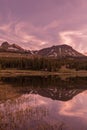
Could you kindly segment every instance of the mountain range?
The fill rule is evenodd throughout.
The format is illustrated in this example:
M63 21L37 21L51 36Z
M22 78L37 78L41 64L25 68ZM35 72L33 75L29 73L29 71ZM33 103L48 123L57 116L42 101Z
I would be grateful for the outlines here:
M32 55L40 56L47 57L51 57L55 58L62 57L82 57L86 56L84 55L79 52L75 50L70 46L65 44L61 45L57 45L50 47L41 49L37 51L37 50L34 51L30 50L26 50L16 44L10 44L7 42L3 42L0 47L0 52L9 52L20 53L25 54L26 53Z
M7 42L3 42L0 47L0 52L8 52L21 53L27 53L31 54L31 51L23 49L23 48L16 44L10 44Z

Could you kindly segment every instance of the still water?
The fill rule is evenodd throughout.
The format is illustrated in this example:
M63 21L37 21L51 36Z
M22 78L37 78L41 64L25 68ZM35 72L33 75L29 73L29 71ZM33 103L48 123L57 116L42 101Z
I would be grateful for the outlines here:
M34 77L29 76L31 77L1 77L0 80L0 130L87 130L87 79L86 77L80 78L81 77L73 78L62 79L56 76L40 77Z

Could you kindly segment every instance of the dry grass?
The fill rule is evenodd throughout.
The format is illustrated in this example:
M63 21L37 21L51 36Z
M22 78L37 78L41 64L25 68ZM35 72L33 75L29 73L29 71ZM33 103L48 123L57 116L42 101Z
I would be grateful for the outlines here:
M22 70L11 69L7 70L0 70L0 76L5 76L3 77L11 76L15 77L13 76L46 76L53 75L57 75L61 77L65 77L63 78L68 77L76 77L77 76L82 77L86 77L87 75L87 71L81 71L83 70L78 71L72 70L68 69L70 70L66 69L68 70L62 70L62 69L57 72L53 72L43 71L38 71L26 70Z
M17 97L20 97L18 96L21 94L17 93L16 89L12 88L10 85L4 84L0 82L0 101L4 101L8 99L13 99Z

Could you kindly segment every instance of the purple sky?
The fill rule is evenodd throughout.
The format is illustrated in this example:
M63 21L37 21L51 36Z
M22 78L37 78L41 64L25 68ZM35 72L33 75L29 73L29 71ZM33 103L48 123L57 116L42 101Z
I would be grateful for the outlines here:
M72 45L72 47L79 51L83 52L87 52L87 45L86 47L87 41L87 0L0 0L0 43L4 42L2 41L7 41L11 43L15 43L27 49L38 49L54 45L65 44Z

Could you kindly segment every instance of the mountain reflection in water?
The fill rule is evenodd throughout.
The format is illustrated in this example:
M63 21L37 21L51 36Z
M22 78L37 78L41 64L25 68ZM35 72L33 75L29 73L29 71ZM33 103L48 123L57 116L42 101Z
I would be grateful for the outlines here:
M87 90L86 92L87 86L87 79L86 77L82 78L76 77L78 78L69 78L65 80L63 80L56 76L50 76L46 77L1 77L0 82L0 130L78 130L87 130Z

